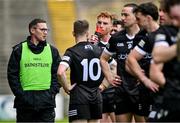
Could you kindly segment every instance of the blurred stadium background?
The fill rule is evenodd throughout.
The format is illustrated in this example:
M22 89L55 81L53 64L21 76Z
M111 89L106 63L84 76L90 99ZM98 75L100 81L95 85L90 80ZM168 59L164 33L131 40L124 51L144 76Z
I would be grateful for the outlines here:
M72 36L72 24L74 20L79 19L87 19L90 23L90 31L93 35L95 29L96 17L101 11L108 11L114 14L116 14L120 17L121 8L124 4L132 2L139 4L143 2L153 2L158 5L158 0L0 0L0 27L1 31L0 36L0 120L6 119L11 120L15 118L15 110L12 108L13 104L13 96L8 85L7 78L7 66L9 57L12 50L12 46L24 40L29 34L28 29L28 25L31 20L35 18L42 18L46 20L50 29L50 32L47 41L54 45L58 48L61 55L62 56L67 48L71 46L75 43ZM68 97L61 89L61 93L57 97L56 119L62 119L67 116L68 101Z

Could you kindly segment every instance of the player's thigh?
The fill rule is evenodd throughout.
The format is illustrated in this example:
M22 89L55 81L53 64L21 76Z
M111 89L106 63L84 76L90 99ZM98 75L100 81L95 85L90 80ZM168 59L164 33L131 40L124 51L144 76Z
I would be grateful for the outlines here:
M140 116L135 114L134 117L135 122L146 122L145 117L144 116Z
M133 114L131 113L126 113L122 114L116 115L116 122L131 122L132 120L132 118Z

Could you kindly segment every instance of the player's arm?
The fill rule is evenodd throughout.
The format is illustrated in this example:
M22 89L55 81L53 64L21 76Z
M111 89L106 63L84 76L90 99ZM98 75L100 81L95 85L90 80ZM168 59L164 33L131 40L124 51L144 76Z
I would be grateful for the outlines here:
M134 48L130 53L128 56L128 58L126 60L126 68L130 68L126 70L128 71L129 70L131 71L129 72L130 74L133 73L133 75L137 77L146 87L150 89L154 92L158 91L158 85L151 81L144 73L144 72L140 66L138 62L138 61L144 57L145 56L141 54Z
M112 74L117 74L117 63L115 59L111 59L113 60L109 63Z
M112 74L108 61L110 59L111 55L107 53L104 51L103 50L102 56L101 54L100 61L101 67L106 79L107 79L108 82L114 86L117 86L115 85L120 84L120 77L118 75L114 74Z
M125 65L126 71L127 71L134 76L135 76L139 78L141 78L145 76L143 71L140 66L139 67L138 61L143 58L143 55L139 53L134 49L129 53L129 54L126 60L126 64Z
M177 36L177 39L176 44L174 44L170 46L169 45L168 43L167 45L167 41L162 43L162 44L158 46L159 45L155 45L153 50L152 54L154 61L154 62L159 63L163 62L163 63L168 61L176 57L176 55L179 61L180 59L180 31Z
M167 62L168 61L175 57L177 54L177 44L173 44L173 45L169 47L165 46L157 46L153 48L153 50L152 55L155 63Z
M152 61L150 67L150 79L160 86L162 86L160 87L164 86L165 82L165 78L163 73L162 72L163 67L163 63L160 63L158 64Z
M58 68L57 75L60 83L66 93L69 94L70 92L69 86L66 78L66 70L67 70L69 65L68 64L64 62L60 62L60 64Z
M117 63L114 58L109 64L112 74L117 74ZM110 83L108 82L106 78L104 78L100 86L99 87L101 90L102 91L105 89L109 87Z

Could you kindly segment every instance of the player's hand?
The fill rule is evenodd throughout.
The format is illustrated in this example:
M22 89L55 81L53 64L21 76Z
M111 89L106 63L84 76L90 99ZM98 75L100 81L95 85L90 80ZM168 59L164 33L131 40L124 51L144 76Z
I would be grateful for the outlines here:
M105 88L106 88L102 83L99 87L101 93Z
M69 95L71 90L76 86L76 83L74 83L74 84L67 88L64 88L64 91Z
M113 77L108 80L109 81L111 85L115 86L115 87L121 84L122 81L120 77L121 76L115 75L113 76L111 76Z
M147 78L148 79L143 80L144 85L152 91L154 92L158 92L159 90L159 85L158 85L154 82L151 80Z
M92 34L89 40L89 42L93 43L94 44L95 44L99 41L98 36L94 34L93 36Z

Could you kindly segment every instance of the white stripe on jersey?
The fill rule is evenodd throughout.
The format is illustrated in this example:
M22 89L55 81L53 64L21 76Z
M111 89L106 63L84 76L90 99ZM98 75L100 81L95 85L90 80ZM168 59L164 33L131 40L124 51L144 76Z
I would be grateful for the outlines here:
M105 48L104 47L104 52L112 56L113 54L114 53L110 52Z
M64 65L68 68L69 68L69 64L67 62L61 61L60 64Z
M155 41L154 47L158 46L162 46L169 47L169 46L168 42L164 41L158 42L160 41L156 42Z
M145 54L146 56L146 52L137 46L135 46L135 50L139 53L144 56Z

